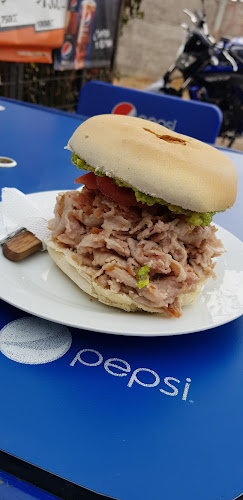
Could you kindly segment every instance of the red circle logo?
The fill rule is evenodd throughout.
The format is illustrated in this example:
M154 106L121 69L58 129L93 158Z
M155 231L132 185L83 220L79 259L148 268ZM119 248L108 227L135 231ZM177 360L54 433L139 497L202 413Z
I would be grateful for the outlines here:
M112 110L112 114L125 115L136 117L137 115L137 111L134 105L130 103L126 102L122 102L117 104L116 104Z
M69 41L65 41L63 45L61 50L61 54L63 59L66 59L70 57L73 50L73 46L71 42Z

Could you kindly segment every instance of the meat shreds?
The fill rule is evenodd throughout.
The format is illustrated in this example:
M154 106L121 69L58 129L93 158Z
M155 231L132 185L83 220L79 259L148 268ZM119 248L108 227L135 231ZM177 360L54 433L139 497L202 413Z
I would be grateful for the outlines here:
M194 292L200 282L211 276L214 277L214 258L225 252L221 241L215 237L216 229L212 224L206 227L189 225L186 221L185 216L173 214L165 207L158 205L143 208L122 206L112 201L97 190L90 190L85 187L80 191L71 191L60 194L57 198L54 214L54 218L49 224L53 239L72 250L76 261L83 265L92 266L94 279L102 286L118 293L126 293L138 304L157 310L162 310L169 316L179 317L181 315L180 296L186 293ZM149 266L150 270L149 284L139 289L137 284L136 275L139 269L144 266Z

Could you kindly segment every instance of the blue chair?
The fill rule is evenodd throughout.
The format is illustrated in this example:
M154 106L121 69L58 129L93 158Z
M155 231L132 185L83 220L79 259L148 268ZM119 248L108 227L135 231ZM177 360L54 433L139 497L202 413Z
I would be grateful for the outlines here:
M80 92L77 108L77 113L90 117L99 114L110 114L110 113L136 116L153 121L165 126L170 129L195 138L208 143L214 143L219 132L222 121L222 114L219 108L214 105L181 99L177 97L160 94L155 94L144 91L136 90L98 81L92 81L85 84L82 88Z

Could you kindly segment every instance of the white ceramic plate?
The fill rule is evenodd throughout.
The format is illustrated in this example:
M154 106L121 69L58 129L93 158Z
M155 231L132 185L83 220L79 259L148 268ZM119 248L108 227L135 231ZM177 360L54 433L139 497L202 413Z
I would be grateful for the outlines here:
M200 295L194 303L185 307L181 319L170 319L158 314L134 313L126 313L121 310L106 306L91 298L83 292L67 277L56 266L46 252L40 252L19 263L10 262L0 254L0 297L5 301L17 307L34 315L62 324L74 327L107 333L138 336L165 336L189 333L206 330L227 323L241 315L243 311L243 244L234 236L222 228L218 226L218 236L223 242L227 252L219 258L215 270L217 274L217 281L209 279ZM31 199L40 205L50 203L53 198L53 207L57 192L52 192L30 194Z

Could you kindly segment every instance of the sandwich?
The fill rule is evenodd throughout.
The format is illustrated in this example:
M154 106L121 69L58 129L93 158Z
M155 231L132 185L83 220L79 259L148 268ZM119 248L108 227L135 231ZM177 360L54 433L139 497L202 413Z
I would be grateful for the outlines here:
M229 208L234 204L237 192L237 171L231 160L215 148L190 137L172 131L156 123L135 117L116 115L99 115L91 118L80 125L69 140L67 148L72 154L71 161L77 168L87 172L77 178L75 182L84 187L58 194L53 218L50 222L51 237L47 243L48 252L54 261L83 291L107 305L129 311L144 311L152 313L163 313L170 317L181 317L183 306L193 301L201 291L206 279L214 277L215 258L224 252L223 244L217 237L217 229L211 224L213 215Z

